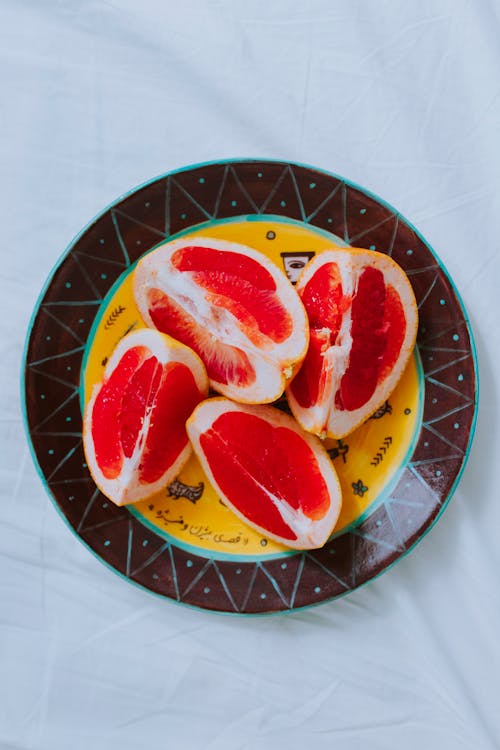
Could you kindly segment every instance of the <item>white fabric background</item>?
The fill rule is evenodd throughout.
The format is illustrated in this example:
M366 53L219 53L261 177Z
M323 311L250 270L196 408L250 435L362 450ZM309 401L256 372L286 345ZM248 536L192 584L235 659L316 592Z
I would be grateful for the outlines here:
M0 750L137 750L228 750L419 749L487 750L500 747L500 648L498 423L500 171L500 4L494 0L376 0L252 0L0 0L1 159L0 432ZM29 457L20 415L19 376L25 331L41 286L66 245L89 219L124 191L164 171L203 160L255 156L301 161L335 171L384 197L416 225L440 255L464 298L475 331L481 374L481 402L478 426L469 462L453 501L437 525L412 553L376 581L342 599L303 613L262 619L227 617L191 610L155 598L126 583L99 563L70 533L48 499Z

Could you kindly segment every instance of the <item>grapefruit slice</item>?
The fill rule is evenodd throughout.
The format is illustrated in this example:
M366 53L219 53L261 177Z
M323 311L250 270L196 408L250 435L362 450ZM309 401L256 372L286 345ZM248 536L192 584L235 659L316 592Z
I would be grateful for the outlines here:
M117 505L132 503L149 496L166 486L178 473L192 453L184 424L197 404L207 396L208 380L203 364L196 354L186 347L155 330L141 329L127 335L119 343L109 360L100 383L95 386L84 415L84 448L88 467L95 482L104 494Z
M158 247L139 262L134 275L134 295L141 314L148 325L167 333L192 348L205 363L213 389L240 402L249 403L271 402L279 397L305 355L308 342L308 327L306 313L293 287L281 271L262 253L242 245L219 240L196 238L189 244L182 239Z
M335 469L325 450L318 439L302 430L291 416L271 406L241 405L224 398L214 398L201 402L187 422L189 438L207 476L222 499L242 520L265 536L292 548L307 549L321 547L331 534L340 512L341 504L341 490Z
M308 314L310 329L309 349L301 368L287 390L289 405L298 422L307 430L323 437L342 438L354 430L384 403L401 377L415 344L418 321L417 307L413 290L405 273L389 256L365 249L343 248L324 252L314 258L303 271L296 287Z

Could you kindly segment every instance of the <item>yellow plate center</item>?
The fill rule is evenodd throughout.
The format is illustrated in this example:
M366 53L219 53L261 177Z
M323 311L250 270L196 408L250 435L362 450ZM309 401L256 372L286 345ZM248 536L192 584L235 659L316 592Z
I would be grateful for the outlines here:
M401 380L387 403L370 419L344 440L326 440L325 444L338 473L343 493L343 506L334 534L355 523L375 504L381 501L394 485L412 450L421 421L422 395L423 388L420 364L417 353L411 359ZM130 506L130 510L145 523L179 545L208 556L259 557L282 553L288 549L263 537L238 519L222 502L208 481L196 457L192 456L179 475L167 488L148 499ZM341 242L335 237L291 221L263 220L250 218L209 223L182 235L188 243L197 237L229 240L250 246L266 254L294 281L312 255ZM132 267L123 274L106 296L89 338L82 373L82 407L87 403L94 385L101 381L106 362L120 339L133 329L145 327L132 295Z

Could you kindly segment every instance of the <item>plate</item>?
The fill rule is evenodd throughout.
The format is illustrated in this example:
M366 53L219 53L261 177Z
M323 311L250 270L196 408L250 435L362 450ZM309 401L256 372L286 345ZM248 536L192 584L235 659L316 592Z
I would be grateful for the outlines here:
M376 577L409 551L438 519L458 483L470 450L477 410L477 365L471 329L459 295L438 257L415 228L383 200L338 175L299 164L248 159L201 164L165 174L127 193L98 215L71 243L49 278L34 311L26 343L24 375L24 408L27 436L42 480L56 507L80 540L102 561L130 581L167 599L213 611L246 614L291 611L340 597ZM398 388L379 411L350 437L326 445L341 478L345 500L343 514L329 542L319 551L295 552L269 542L236 521L207 484L194 458L166 490L148 501L118 509L99 492L88 471L82 445L82 408L116 341L133 328L143 325L130 297L130 275L138 259L164 240L184 235L187 241L199 235L245 241L261 250L281 266L292 282L310 257L333 242L376 250L391 255L407 273L417 297L420 321L416 351ZM287 409L283 398L276 406Z

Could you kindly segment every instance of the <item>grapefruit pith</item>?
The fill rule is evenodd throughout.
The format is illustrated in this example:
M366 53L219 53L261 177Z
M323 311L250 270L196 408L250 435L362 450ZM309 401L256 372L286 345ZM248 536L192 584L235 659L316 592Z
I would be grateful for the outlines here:
M310 340L308 352L298 373L287 389L288 402L296 419L305 429L321 436L343 438L369 417L388 397L401 377L415 344L418 321L417 305L411 285L405 273L389 256L374 251L352 248L327 250L313 259L303 271L296 287L308 314L310 330Z
M189 244L182 240L166 243L155 249L139 262L134 275L134 295L141 314L147 324L168 334L192 348L205 363L212 388L224 395L243 403L259 403L270 402L278 398L305 355L308 342L307 316L298 296L287 278L265 255L249 247L221 240L197 238Z
M207 396L208 380L203 364L196 354L183 345L153 329L140 329L129 334L121 340L107 363L101 382L95 386L84 413L84 448L89 469L96 484L107 497L118 505L132 503L149 496L166 486L178 473L192 452L184 424L197 404Z
M199 403L187 423L189 438L207 476L222 499L242 520L261 533L291 548L306 549L321 547L331 534L340 512L341 504L341 491L336 472L325 450L318 439L302 430L292 417L271 406L240 405L224 398L213 398Z

